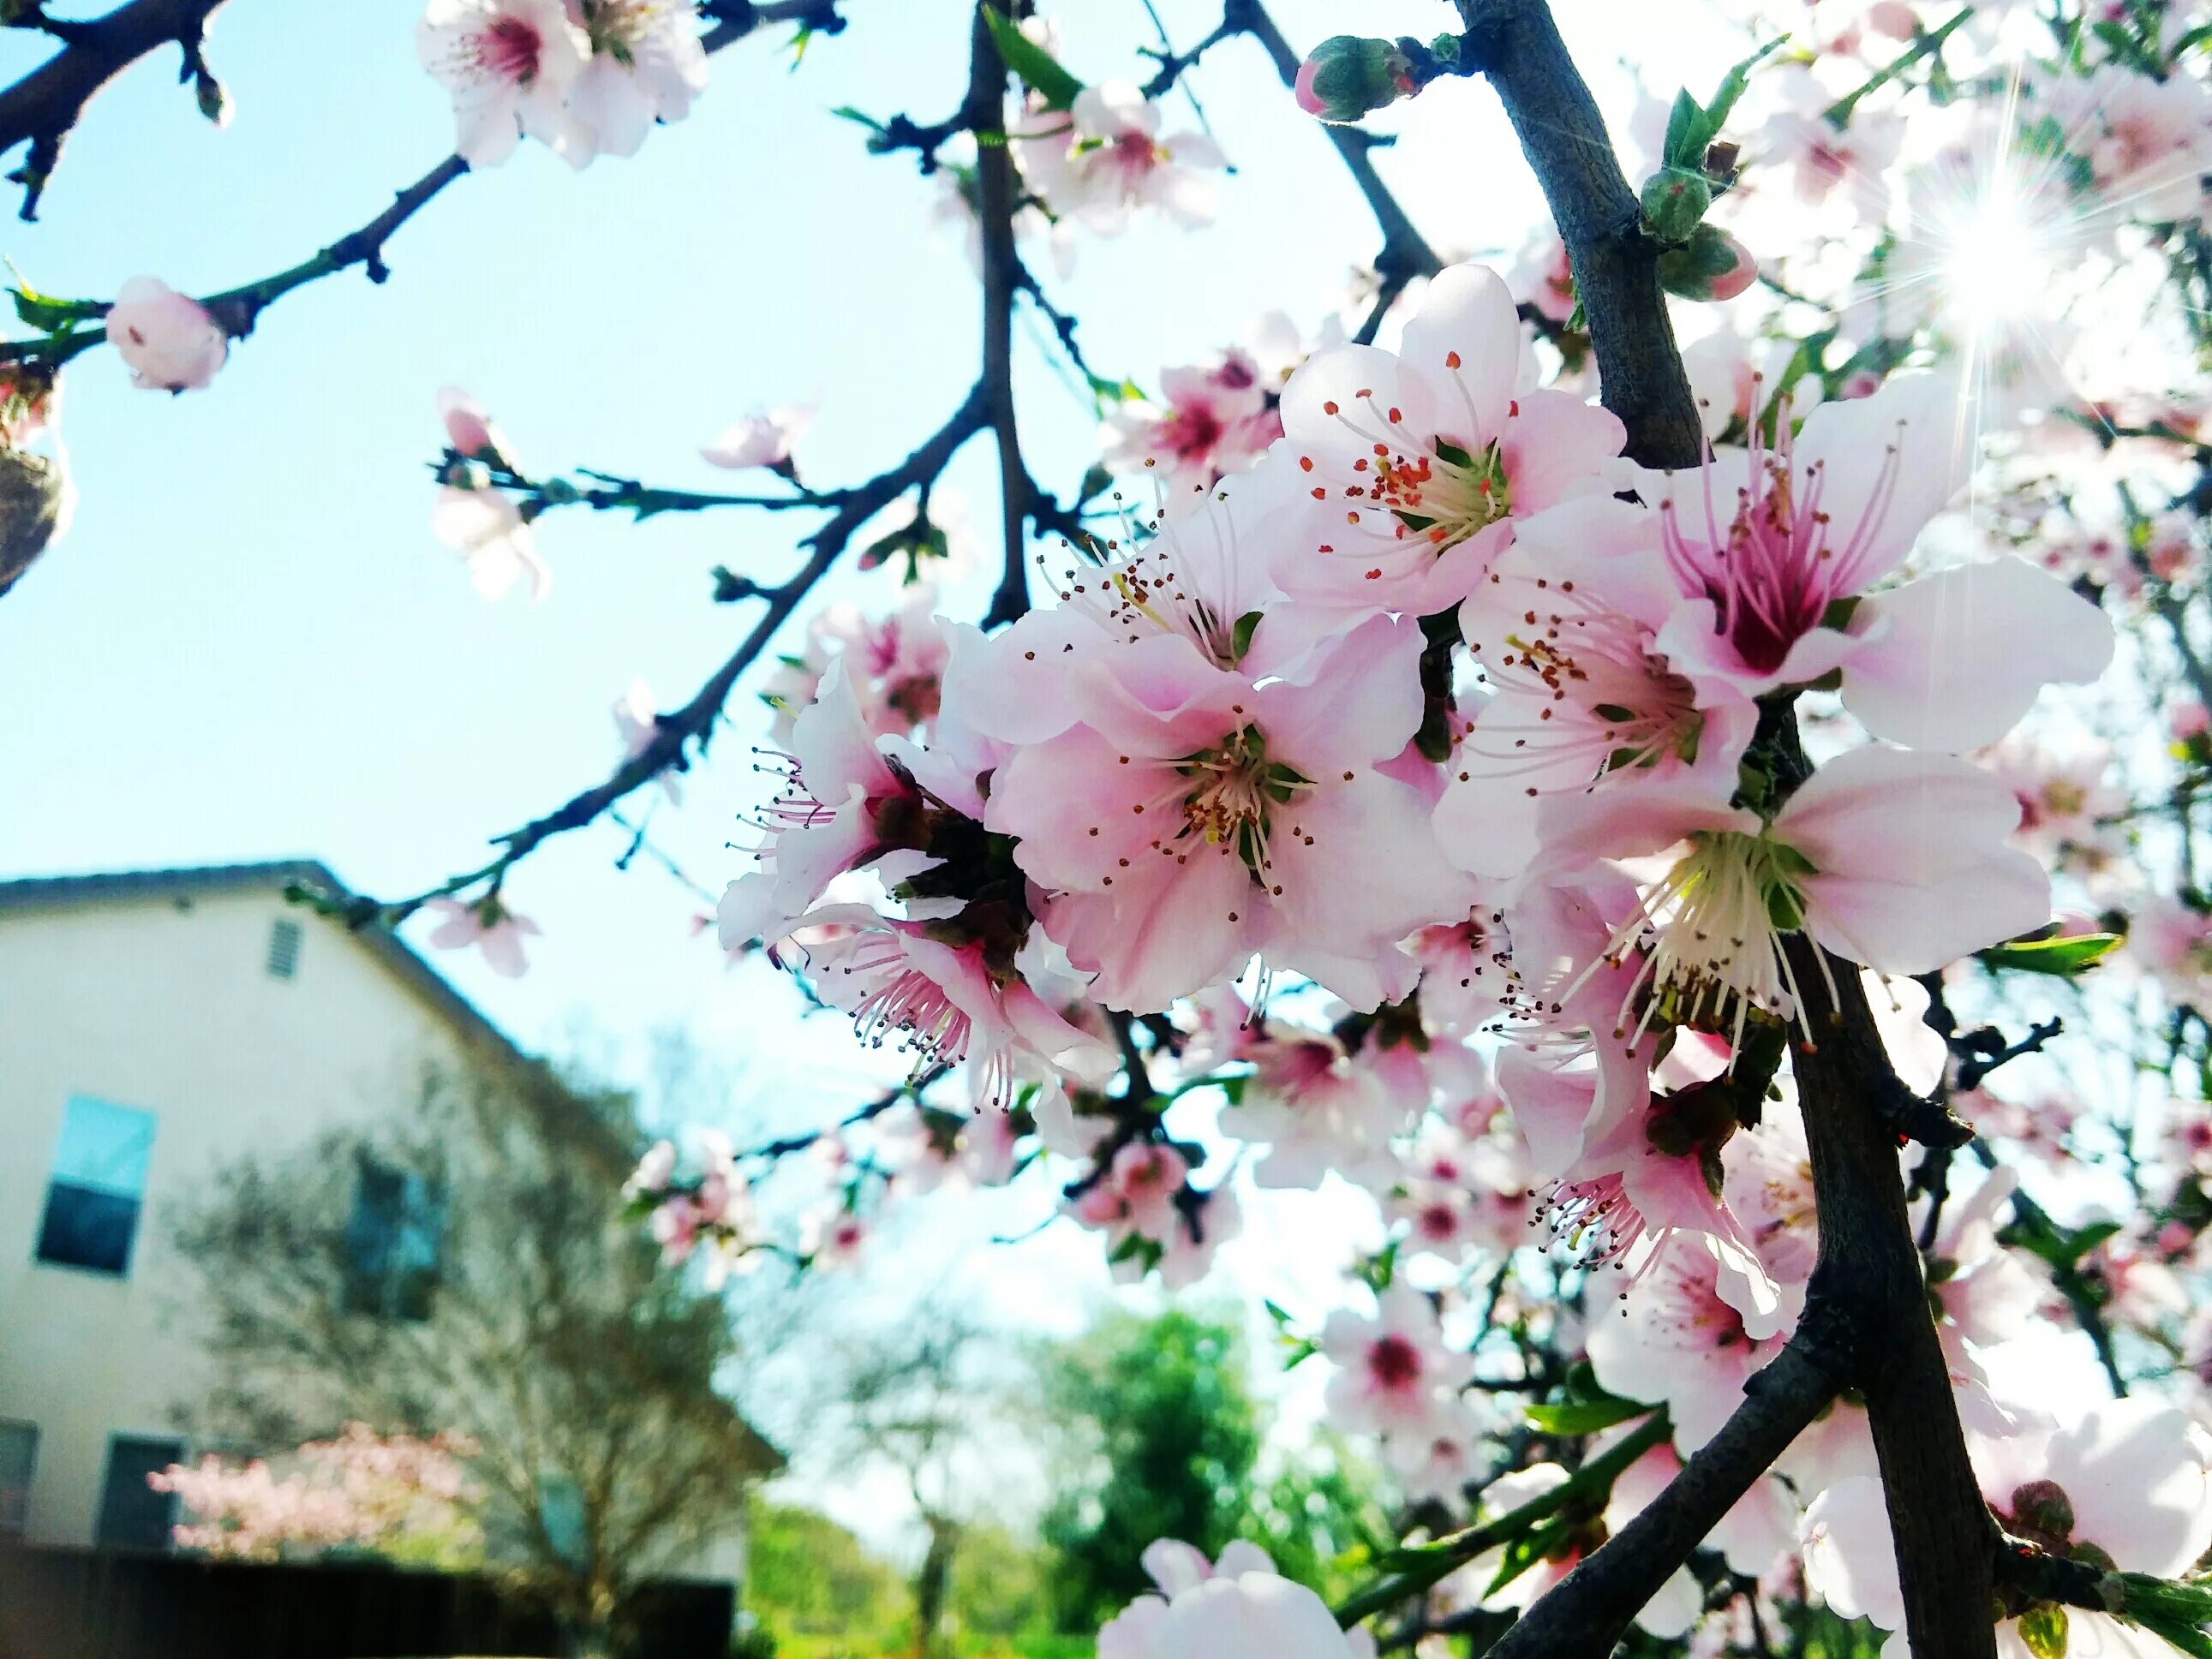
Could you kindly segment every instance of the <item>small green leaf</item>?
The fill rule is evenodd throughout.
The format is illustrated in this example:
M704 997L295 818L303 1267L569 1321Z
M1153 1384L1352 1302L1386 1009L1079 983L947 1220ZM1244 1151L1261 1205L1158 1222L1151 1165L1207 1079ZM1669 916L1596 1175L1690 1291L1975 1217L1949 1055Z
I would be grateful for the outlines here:
M1530 1425L1547 1434L1566 1437L1594 1433L1649 1413L1653 1408L1646 1404L1610 1395L1602 1398L1550 1404L1531 1403L1523 1408Z
M1732 108L1746 89L1749 70L1784 44L1787 36L1781 36L1760 47L1730 69L1723 77L1711 101L1705 106L1705 116L1710 125L1708 138L1717 137ZM1699 161L1705 146L1699 145Z
M1687 168L1701 161L1710 131L1704 110L1686 89L1678 91L1671 108L1662 149L1662 159L1668 167Z
M1262 619L1263 613L1256 610L1246 613L1238 618L1232 629L1232 658L1238 662L1247 654L1257 627Z
M1000 55L1009 69L1051 109L1066 111L1085 89L1085 85L993 6L985 5L982 14Z
M1978 952L1977 958L1987 967L2073 978L2092 967L2123 943L2120 936L2107 932L2006 944Z
M887 131L884 125L875 118L850 106L839 106L829 112L836 118L861 125L879 136Z
M2053 1603L2039 1603L2021 1614L2018 1623L2021 1638L2036 1659L2063 1659L2068 1645L2068 1613L2064 1607Z

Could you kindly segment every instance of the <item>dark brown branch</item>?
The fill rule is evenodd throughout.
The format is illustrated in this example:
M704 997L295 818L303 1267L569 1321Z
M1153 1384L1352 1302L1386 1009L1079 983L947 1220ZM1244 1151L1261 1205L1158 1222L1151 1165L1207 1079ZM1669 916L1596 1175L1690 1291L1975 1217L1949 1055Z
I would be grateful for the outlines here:
M1626 453L1644 466L1693 467L1703 459L1703 429L1673 336L1657 267L1658 248L1642 234L1639 202L1622 173L1595 103L1569 56L1545 0L1458 0L1469 30L1467 47L1500 97L1565 241L1601 373L1603 402L1627 428Z
M1493 1659L1577 1659L1609 1653L1642 1609L1729 1511L1835 1396L1842 1374L1848 1334L1836 1322L1814 1319L1808 1313L1788 1346L1746 1384L1746 1400L1714 1438L1691 1458L1662 1494L1540 1599L1490 1652Z
M1987 1659L1996 1650L1990 1615L1993 1523L1973 1479L1907 1212L1898 1157L1897 1104L1911 1099L1888 1064L1855 966L1827 958L1801 933L1788 941L1808 1040L1793 1044L1793 1063L1813 1164L1820 1252L1796 1335L1747 1390L1744 1405L1650 1507L1535 1604L1493 1653L1500 1659L1581 1659L1608 1651L1641 1607L1840 1386L1856 1386L1866 1398L1899 1559L1910 1638L1915 1651L1942 1659ZM1471 54L1498 90L1565 240L1601 374L1606 404L1627 426L1629 456L1647 466L1696 466L1703 457L1701 426L1670 329L1652 248L1595 105L1542 0L1460 0ZM1759 736L1795 786L1807 773L1787 706L1769 710Z
M982 308L981 381L999 458L1003 546L1002 572L983 623L987 628L1016 620L1029 610L1026 550L1029 519L1034 489L1022 459L1012 381L1012 318L1020 272L1012 225L1020 195L1011 151L1005 143L982 143L979 137L976 171ZM1005 100L1006 71L979 0L971 29L971 70L961 118L969 130L981 135L999 124Z
M62 51L0 93L0 152L27 141L31 149L15 179L27 189L21 217L33 220L38 200L61 155L63 145L93 99L137 59L166 46L175 45L185 52L188 76L196 63L208 21L226 0L132 0L94 21L64 24L40 20L39 26L64 42Z

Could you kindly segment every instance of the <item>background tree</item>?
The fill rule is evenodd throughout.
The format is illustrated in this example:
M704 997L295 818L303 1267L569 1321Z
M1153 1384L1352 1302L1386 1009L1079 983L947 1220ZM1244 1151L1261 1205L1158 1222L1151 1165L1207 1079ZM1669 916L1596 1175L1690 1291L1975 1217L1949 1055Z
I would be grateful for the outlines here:
M485 1490L487 1543L581 1627L619 1635L623 1601L640 1581L739 1524L746 1484L781 1462L716 1386L735 1350L724 1304L657 1269L653 1247L621 1221L622 1184L643 1146L627 1096L574 1087L544 1069L532 1067L425 1073L416 1110L375 1129L335 1132L291 1154L245 1160L222 1172L204 1205L179 1224L179 1243L205 1279L216 1389L201 1419L206 1431L254 1444L292 1444L356 1418L386 1430L465 1432L478 1447L471 1471Z

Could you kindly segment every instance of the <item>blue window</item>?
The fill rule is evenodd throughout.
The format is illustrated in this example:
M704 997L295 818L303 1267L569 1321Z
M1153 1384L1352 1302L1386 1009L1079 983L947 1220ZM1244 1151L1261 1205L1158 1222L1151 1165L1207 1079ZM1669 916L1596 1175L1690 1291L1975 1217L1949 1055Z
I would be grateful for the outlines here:
M40 1435L36 1425L14 1421L0 1421L0 1541L22 1539L27 1528L29 1495L36 1465Z
M38 1261L122 1277L127 1274L140 1219L155 1132L153 1114L81 1097L68 1100L53 1162L36 1253Z
M358 1158L353 1208L346 1228L347 1269L343 1290L344 1311L418 1321L428 1317L439 1273L444 1208L434 1187L418 1172L395 1169L364 1153Z
M175 1495L153 1490L147 1478L182 1461L183 1443L173 1439L118 1434L112 1437L95 1534L95 1543L103 1547L155 1551L170 1547L178 1505Z

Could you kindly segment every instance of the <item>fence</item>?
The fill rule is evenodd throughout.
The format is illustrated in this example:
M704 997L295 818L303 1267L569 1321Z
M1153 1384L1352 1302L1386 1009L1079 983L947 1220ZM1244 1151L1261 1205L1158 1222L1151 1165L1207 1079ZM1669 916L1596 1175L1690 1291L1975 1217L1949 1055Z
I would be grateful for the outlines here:
M564 1651L559 1624L544 1608L508 1594L495 1579L397 1569L380 1564L270 1565L64 1548L0 1547L0 1659L431 1659L434 1656L517 1656L548 1659ZM735 1601L728 1584L667 1581L644 1586L631 1608L635 1651L649 1659L725 1659Z

